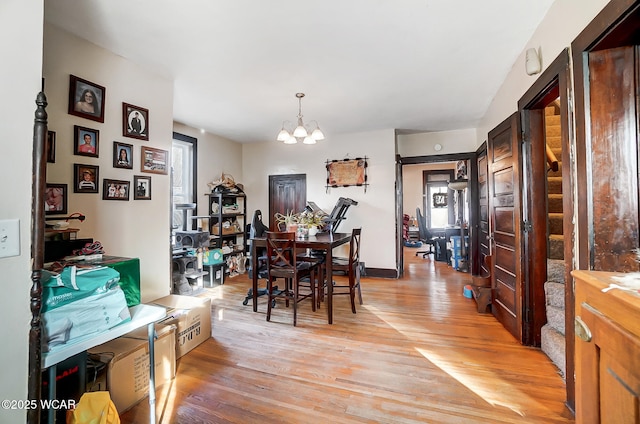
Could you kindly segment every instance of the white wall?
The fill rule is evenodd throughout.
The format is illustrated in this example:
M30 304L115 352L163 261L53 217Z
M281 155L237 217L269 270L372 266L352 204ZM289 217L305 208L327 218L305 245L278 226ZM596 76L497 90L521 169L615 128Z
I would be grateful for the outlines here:
M477 148L476 143L476 133L475 129L464 129L460 130L437 132L432 132L398 135L397 140L397 151L400 156L405 157L436 155L475 152ZM434 147L438 144L443 147L438 152Z
M307 182L307 200L312 201L330 214L339 197L353 198L359 205L350 207L346 215L346 219L339 228L339 232L349 232L353 227L363 227L361 256L367 267L387 269L395 269L395 175L394 130L381 130L363 133L344 134L331 136L315 145L287 145L274 141L258 144L243 144L243 182L246 188L248 212L251 216L256 208L262 210L265 224L268 220L268 176L284 174L306 174ZM330 188L326 193L326 171L325 162L328 160L361 157L368 157L368 180L370 184L365 194L363 187Z
M237 183L242 183L242 145L219 136L201 131L178 122L174 122L174 131L197 139L198 158L197 171L197 191L198 215L208 215L208 206L209 198L204 194L211 192L207 184L219 178L221 173L230 174Z
M0 399L27 400L28 354L28 333L30 326L29 292L31 285L30 275L32 154L32 146L35 105L35 98L41 87L43 0L4 0L0 5L0 49L4 66L0 67L0 78L2 85L0 100L0 145L3 153L0 157L0 179L3 183L1 191L0 219L20 219L20 256L0 259L0 272L2 284L2 294L0 298L0 309L3 313L4 323L0 328L0 337L3 341L3 346L0 350ZM0 412L0 423L26 422L26 410L9 410L2 408Z
M525 53L528 48L534 48L539 49L541 53L543 70L547 68L564 49L570 47L571 43L576 37L607 4L610 0L556 0L549 10L545 18L519 56L493 100L488 110L477 129L477 147L486 139L488 132L517 110L517 102L540 75L528 76L525 71Z
M47 182L67 184L69 189L68 212L82 212L88 218L82 223L73 222L80 230L79 237L90 237L101 242L109 255L140 258L142 302L149 301L169 294L171 281L170 230L170 175L141 173L140 150L142 145L171 151L173 120L173 82L56 27L45 25L44 74L49 105L49 129L56 132L56 162L47 166ZM67 113L70 73L105 87L105 121L101 123L76 116ZM102 200L102 182L103 178L133 181L133 175L151 176L152 200L134 200L131 192L129 201ZM122 105L123 101L149 110L148 123L149 141L122 137ZM73 163L99 165L99 193L73 193ZM74 125L99 130L99 158L73 155ZM134 145L133 170L113 168L113 141Z

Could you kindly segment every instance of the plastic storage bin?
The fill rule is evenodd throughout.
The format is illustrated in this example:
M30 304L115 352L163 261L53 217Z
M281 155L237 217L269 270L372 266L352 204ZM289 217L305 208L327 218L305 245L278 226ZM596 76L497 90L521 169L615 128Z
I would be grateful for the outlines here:
M460 259L462 257L461 254L461 246L460 239L461 241L461 236L450 236L451 244L452 258ZM465 235L465 247L468 252L469 242L469 237Z
M454 269L459 270L462 260L466 260L468 255L466 254L462 258L461 251L461 236L450 236L451 246L451 264ZM469 244L469 240L468 236L465 236L465 252L468 252Z

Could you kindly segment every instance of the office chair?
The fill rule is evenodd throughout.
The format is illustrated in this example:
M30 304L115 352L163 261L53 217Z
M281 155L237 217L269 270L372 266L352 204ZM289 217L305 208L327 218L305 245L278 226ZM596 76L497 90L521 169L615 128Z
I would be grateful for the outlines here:
M419 251L415 252L417 257L421 253L424 259L427 255L432 254L435 256L434 246L435 248L436 241L426 226L426 222L423 216L419 207L416 210L416 215L418 223L419 234L419 238L422 243L428 246L428 250Z

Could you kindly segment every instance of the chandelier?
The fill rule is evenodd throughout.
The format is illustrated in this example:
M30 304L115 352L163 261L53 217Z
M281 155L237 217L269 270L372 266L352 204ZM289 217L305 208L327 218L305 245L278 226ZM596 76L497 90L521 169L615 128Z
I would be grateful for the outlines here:
M299 110L297 118L297 125L293 131L286 128L286 125L292 123L289 121L284 121L281 130L277 136L277 140L285 143L283 144L295 144L299 141L301 141L305 144L314 144L318 141L324 139L325 137L319 127L317 121L310 121L310 124L315 122L315 128L304 124L302 120L303 116L301 112L301 99L306 95L303 93L296 93L299 103Z

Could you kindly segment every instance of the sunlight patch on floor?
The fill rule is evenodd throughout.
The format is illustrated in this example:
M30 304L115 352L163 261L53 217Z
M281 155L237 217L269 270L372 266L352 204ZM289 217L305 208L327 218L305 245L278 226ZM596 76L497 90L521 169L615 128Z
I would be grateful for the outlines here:
M224 291L222 290L222 286L219 286L215 287L211 287L205 288L206 293L207 297L211 298L212 301L220 299L224 299Z
M169 384L165 384L162 388L162 392L157 395L158 399L163 399L164 395L164 400L161 405L162 405L162 409L159 412L156 408L156 420L160 423L170 423L172 418L174 414L175 400L175 382L178 377L176 376Z
M519 408L519 405L506 402L505 394L508 393L511 397L519 398L526 395L515 388L510 386L508 382L497 379L491 383L492 388L488 386L486 377L482 378L477 378L459 370L460 365L457 360L454 364L444 356L435 352L420 348L415 349L432 363L450 376L473 392L494 407L499 406L509 409L521 416L526 416ZM500 387L499 391L492 390L495 387Z
M459 356L454 360L445 354L418 347L414 348L425 358L492 406L506 408L523 417L527 416L521 409L521 403L514 400L521 399L527 399L524 404L537 403L520 390L512 385L507 381L497 376L488 376L488 371L482 376L474 376L460 369L467 363L478 363L476 358L465 358L461 360ZM403 326L399 324L397 314L387 319L386 314L374 306L368 305L362 305L368 310L397 331L405 336L409 340L413 340L413 335L403 330ZM424 344L424 339L419 341Z

